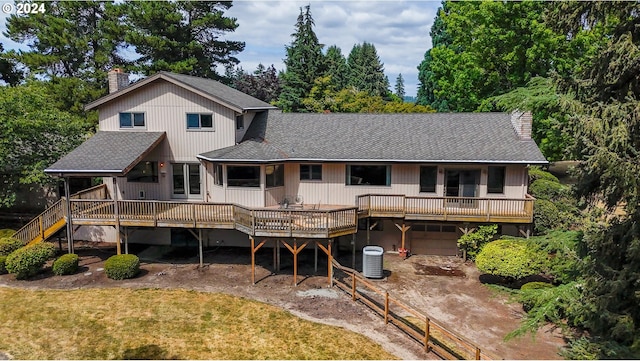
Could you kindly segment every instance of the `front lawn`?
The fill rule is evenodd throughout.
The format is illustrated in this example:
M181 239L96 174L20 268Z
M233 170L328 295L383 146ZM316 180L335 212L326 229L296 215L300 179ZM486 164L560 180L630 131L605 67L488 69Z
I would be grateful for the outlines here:
M105 289L55 290L38 291L0 287L0 351L8 352L14 359L391 359L396 358L364 336L335 327L309 322L271 305L232 296L183 290L137 289L109 288Z

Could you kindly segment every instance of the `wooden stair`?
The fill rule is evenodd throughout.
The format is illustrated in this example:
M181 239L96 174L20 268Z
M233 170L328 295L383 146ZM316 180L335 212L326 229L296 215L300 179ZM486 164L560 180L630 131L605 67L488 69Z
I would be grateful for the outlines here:
M64 207L65 197L55 203L16 232L12 237L19 239L26 245L32 245L46 240L56 233L66 225L66 220Z

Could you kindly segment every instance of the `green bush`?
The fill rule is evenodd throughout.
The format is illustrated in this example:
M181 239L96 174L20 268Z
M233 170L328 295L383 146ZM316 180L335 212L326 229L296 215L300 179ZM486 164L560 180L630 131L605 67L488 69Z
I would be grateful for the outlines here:
M6 263L6 268L9 273L15 274L17 279L24 279L36 275L42 268L48 259L52 258L55 254L55 246L50 243L42 242L31 246L25 246L13 252L7 256Z
M465 255L467 259L474 260L477 255L478 251L488 242L492 240L494 236L497 232L497 224L492 224L494 225L481 226L475 231L466 234L460 237L457 242L458 246L461 250L465 251Z
M16 231L11 229L0 229L0 238L11 237L16 233Z
M4 237L6 238L0 238L0 256L6 256L18 249L24 246L22 242L22 241L19 240L14 238L8 237Z
M567 186L560 183L544 179L538 179L532 183L529 187L529 193L533 196L538 199L551 200L558 200L569 195L570 193L570 188Z
M520 289L523 290L541 289L546 288L550 288L554 287L552 284L544 282L530 282L523 284Z
M555 204L549 200L537 199L534 203L533 223L535 234L544 234L552 230L557 229L562 225L560 213Z
M0 274L5 274L7 273L6 266L6 260L7 256L0 256Z
M559 179L557 177L550 173L541 169L540 167L534 166L529 168L528 172L530 181L530 183L532 183L539 179L542 179L555 182L559 182Z
M545 269L547 262L547 254L539 249L532 243L525 240L501 239L486 244L479 253L476 258L476 265L481 272L498 276L504 277L511 280L515 280L538 274Z
M123 254L121 255L115 255L109 258L105 263L105 272L108 278L116 280L128 279L136 276L139 271L140 267L140 262L138 257L134 255L128 254Z
M54 261L52 268L54 274L59 275L67 275L75 273L78 269L79 259L78 255L74 254L65 254L60 257Z
M531 237L530 241L538 245L544 251L550 255L549 264L549 268L546 272L554 278L554 284L564 284L577 280L580 274L579 270L580 260L578 253L578 248L583 236L582 231L564 231L557 230L547 233L546 235Z

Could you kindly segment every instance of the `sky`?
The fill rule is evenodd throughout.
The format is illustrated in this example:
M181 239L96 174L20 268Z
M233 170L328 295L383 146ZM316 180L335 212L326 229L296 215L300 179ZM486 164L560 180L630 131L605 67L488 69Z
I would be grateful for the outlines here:
M321 44L325 44L325 49L333 44L340 47L343 55L347 57L353 46L365 42L372 43L376 48L393 91L397 76L400 72L404 79L406 96L416 96L418 84L418 72L417 67L423 59L425 51L432 47L429 32L441 1L423 1L372 0L367 1L337 0L328 1L316 0L299 1L291 0L236 0L225 15L236 18L239 25L235 32L223 35L228 40L240 40L246 43L245 50L237 55L243 69L248 72L254 71L259 63L269 67L272 63L278 70L284 70L285 46L291 44L294 27L301 8L310 3L312 16L315 22L314 30ZM28 49L13 42L0 33L0 41L6 49ZM9 15L4 11L0 11L0 32L6 31L6 20ZM11 1L6 0L0 0L0 5Z

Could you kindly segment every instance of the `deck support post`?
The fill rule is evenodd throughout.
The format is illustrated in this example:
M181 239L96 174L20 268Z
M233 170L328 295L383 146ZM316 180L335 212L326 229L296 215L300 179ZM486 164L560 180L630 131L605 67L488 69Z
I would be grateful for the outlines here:
M199 257L200 267L203 267L203 244L202 229L198 229L198 233L199 249Z
M314 273L317 274L318 268L318 241L315 241L314 244Z
M367 245L370 245L370 232L371 228L370 221L370 217L367 217L367 224L366 235L366 239Z
M353 234L351 244L352 242L352 269L355 269L356 265L356 234Z
M123 225L124 235L124 242L125 254L128 254L128 231L127 227L124 227Z
M66 200L66 214L67 216L66 229L68 248L68 253L74 253L73 230L72 219L70 198L69 181L69 177L64 177L64 189Z
M518 226L519 233L523 235L526 239L529 239L531 231L530 225L526 225L522 226Z
M115 224L116 232L116 251L117 255L121 255L121 250L120 227L119 213L118 204L118 193L117 177L112 177L113 187L114 209Z
M329 239L328 244L326 248L319 242L321 241L316 241L317 246L328 256L328 277L329 287L332 287L333 283L333 272L332 274L333 268L332 263L333 259L332 252L332 245L333 239Z
M255 255L258 250L266 243L266 239L262 240L256 247L255 244L255 239L251 236L249 236L250 241L251 245L251 276L252 284L255 285Z
M276 271L278 271L279 272L281 268L281 253L280 240L276 240L276 254L277 258L276 267Z
M291 247L288 243L284 242L283 243L288 250L293 254L294 262L294 286L297 286L297 278L298 254L308 245L309 241L304 242L299 248L297 244L297 239L293 238L293 247Z
M406 249L405 247L406 231L407 231L412 227L410 226L406 226L404 222L403 221L402 225L398 225L397 223L394 223L397 228L402 232L401 241L401 247L402 249Z
M475 231L475 228L469 228L469 224L468 223L464 223L464 228L458 226L459 230L464 234L462 235L466 235L470 233ZM466 263L467 259L467 254L466 250L463 250L463 259Z

